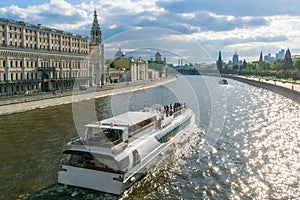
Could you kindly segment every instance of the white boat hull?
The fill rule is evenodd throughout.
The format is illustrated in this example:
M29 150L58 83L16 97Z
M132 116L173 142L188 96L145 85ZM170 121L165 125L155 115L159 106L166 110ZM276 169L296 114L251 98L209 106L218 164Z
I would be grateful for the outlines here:
M124 187L123 180L119 181L121 174L112 173L108 172L89 169L70 166L66 165L62 165L62 168L66 171L59 171L58 176L58 182L62 184L70 185L80 187L101 191L106 191L106 192L119 195L120 194L124 191Z

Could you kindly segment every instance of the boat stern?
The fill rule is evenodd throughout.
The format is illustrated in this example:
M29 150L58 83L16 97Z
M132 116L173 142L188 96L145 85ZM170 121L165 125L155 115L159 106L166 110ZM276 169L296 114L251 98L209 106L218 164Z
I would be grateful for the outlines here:
M72 166L65 165L61 165L61 171L58 172L58 183L90 189L118 195L122 194L125 189L127 185L123 184L123 174L114 173L103 171L94 170L85 168L81 168Z

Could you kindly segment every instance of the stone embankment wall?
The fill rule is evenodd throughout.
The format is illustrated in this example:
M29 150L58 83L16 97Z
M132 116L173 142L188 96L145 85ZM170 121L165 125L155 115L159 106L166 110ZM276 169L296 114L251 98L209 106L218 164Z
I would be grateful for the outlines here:
M228 75L222 75L222 77L227 78L233 79L242 82L247 83L247 84L262 88L275 92L292 100L300 104L300 92L287 88L279 86L278 86L274 84L264 82L260 82L255 80L253 80L239 77Z

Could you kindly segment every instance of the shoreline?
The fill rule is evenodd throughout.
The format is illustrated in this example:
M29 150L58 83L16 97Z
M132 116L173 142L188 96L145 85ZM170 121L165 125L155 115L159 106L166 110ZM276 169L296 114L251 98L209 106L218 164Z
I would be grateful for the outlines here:
M73 95L73 92L69 95L55 97L28 101L17 103L12 100L11 104L0 105L0 116L13 114L42 108L51 107L60 105L69 104L75 101L75 102L85 100L95 99L103 97L132 92L143 90L156 87L162 85L166 84L177 79L173 76L168 78L156 81L146 83L142 82L137 84L123 85L117 85L113 88L100 91L94 91L92 92L88 91L84 93L81 92Z
M288 98L297 103L300 104L300 91L299 91L294 88L295 89L291 89L292 87L292 86L288 88L288 87L280 85L276 85L276 83L273 84L268 82L260 81L252 79L246 78L241 77L232 75L226 75L222 74L221 76L224 78L227 78L235 80L241 82L257 87L261 88L266 89L279 94L287 98ZM300 87L299 85L295 85L298 87ZM286 83L285 83L286 85L288 84Z

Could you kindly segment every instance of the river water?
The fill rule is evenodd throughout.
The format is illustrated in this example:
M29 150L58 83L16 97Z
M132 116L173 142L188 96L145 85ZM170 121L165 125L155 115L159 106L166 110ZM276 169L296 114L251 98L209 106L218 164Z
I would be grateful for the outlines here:
M198 132L192 133L192 139L182 150L178 150L157 168L147 173L145 177L128 190L120 197L89 190L72 187L67 187L57 184L57 174L59 163L63 156L61 152L65 143L78 134L80 124L90 120L88 116L73 109L71 104L41 109L0 117L1 143L0 164L0 199L298 199L300 194L300 106L294 102L275 93L231 80L228 86L217 85L218 79L214 77L186 76L166 85L131 93L102 98L95 101L96 114L99 119L105 118L129 110L136 110L156 104L165 105L175 101L186 102L195 111L198 125L204 129L205 134ZM94 103L87 101L78 104L82 105ZM83 122L77 121L84 118Z

